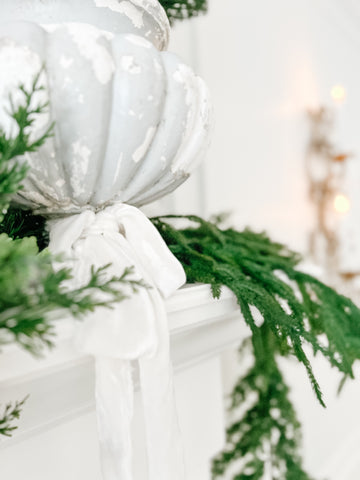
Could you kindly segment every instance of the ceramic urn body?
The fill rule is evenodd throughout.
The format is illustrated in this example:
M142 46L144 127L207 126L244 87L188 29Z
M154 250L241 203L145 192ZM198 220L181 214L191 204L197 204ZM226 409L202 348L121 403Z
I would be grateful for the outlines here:
M166 52L162 53L150 42L142 37L131 34L114 34L83 23L48 25L17 22L0 25L0 71L5 72L0 79L0 121L10 133L13 127L7 112L9 108L9 94L13 95L15 102L22 102L16 91L19 84L29 86L38 72L45 66L40 78L44 89L34 100L40 102L49 101L49 118L38 118L34 125L33 135L39 135L51 121L55 123L54 134L39 151L29 154L23 160L31 166L22 191L15 200L19 204L43 213L74 213L87 209L97 210L116 202L128 203L137 206L150 202L173 190L187 178L207 145L210 112L207 89L203 81L175 56Z

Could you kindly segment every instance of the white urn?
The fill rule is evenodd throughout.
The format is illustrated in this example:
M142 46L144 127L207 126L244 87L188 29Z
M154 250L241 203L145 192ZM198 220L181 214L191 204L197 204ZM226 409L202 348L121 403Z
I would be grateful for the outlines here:
M20 20L42 24L75 23L86 23L91 24L101 29L115 34L124 33L131 33L142 36L150 41L160 50L166 49L168 43L170 26L165 11L157 0L8 0L2 0L0 6L0 23L7 23Z
M17 102L22 100L15 95L19 84L30 85L36 75L45 64L41 80L44 89L34 101L48 101L50 112L47 118L38 118L32 131L35 136L41 134L50 122L55 122L54 135L36 152L27 155L24 159L30 167L23 189L15 198L16 203L43 213L74 213L89 209L97 211L111 204L120 202L138 206L148 203L173 190L187 179L207 145L210 111L207 89L203 81L173 54L161 52L149 41L142 37L131 34L115 34L84 23L62 23L54 25L42 25L24 22L0 23L0 104L0 122L10 133L12 126L8 114L10 93Z

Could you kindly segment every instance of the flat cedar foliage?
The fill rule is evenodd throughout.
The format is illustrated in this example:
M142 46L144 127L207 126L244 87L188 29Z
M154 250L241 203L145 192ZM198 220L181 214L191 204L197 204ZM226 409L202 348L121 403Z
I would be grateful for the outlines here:
M295 356L305 368L318 401L324 406L321 390L303 346L310 345L315 355L320 352L330 363L347 377L353 378L353 363L360 358L360 311L351 300L341 295L311 276L296 268L302 258L284 246L273 242L263 233L255 233L249 230L241 232L231 229L222 230L215 224L194 216L167 216L151 219L170 249L184 266L189 283L207 283L211 285L213 296L219 299L223 284L231 289L236 296L242 315L252 332L251 341L241 348L251 347L254 358L253 366L239 381L232 392L230 409L235 413L240 406L249 406L228 429L226 447L213 461L213 479L221 478L236 461L239 465L238 472L232 480L261 480L264 474L271 472L271 478L283 480L310 480L303 468L299 452L301 435L299 422L288 396L288 388L277 365L277 356ZM188 220L189 227L178 229L174 227L174 220Z
M160 0L159 4L161 4L166 12L170 22L172 24L176 21L190 18L196 16L201 13L205 13L207 10L207 0Z

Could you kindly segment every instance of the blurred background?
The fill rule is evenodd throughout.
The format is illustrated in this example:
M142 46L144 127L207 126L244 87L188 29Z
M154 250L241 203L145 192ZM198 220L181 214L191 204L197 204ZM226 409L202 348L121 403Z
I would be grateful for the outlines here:
M176 192L162 201L147 208L149 213L169 212L196 213L207 216L230 211L229 223L239 228L248 226L257 231L266 230L272 238L288 245L304 254L308 265L323 276L323 280L333 280L323 264L327 259L320 259L320 268L315 269L316 251L309 257L310 235L319 234L318 250L323 253L329 238L321 238L319 196L309 194L312 185L329 188L325 208L327 226L337 243L332 255L336 257L335 268L342 273L344 282L350 277L356 283L350 293L356 296L357 273L360 269L360 87L360 3L355 0L255 0L248 2L241 0L209 0L209 14L175 26L169 50L177 53L205 79L211 91L214 107L215 123L211 146L203 164L192 178ZM359 478L360 460L358 453L360 446L359 382L347 383L340 398L336 394L340 378L320 359L315 359L315 370L325 395L326 411L317 404L303 370L296 364L283 363L284 372L292 387L292 396L303 424L305 465L314 476L330 480L355 480ZM223 360L227 392L240 371L235 352L228 352ZM337 287L346 290L350 285L338 283Z

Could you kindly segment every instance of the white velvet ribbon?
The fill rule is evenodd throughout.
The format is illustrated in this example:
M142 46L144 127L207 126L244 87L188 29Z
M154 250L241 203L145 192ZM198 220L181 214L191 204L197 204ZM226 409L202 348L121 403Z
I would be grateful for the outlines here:
M104 480L133 480L132 462L131 424L133 412L133 400L132 361L138 361L146 430L149 480L185 480L183 455L173 388L173 379L169 351L169 335L167 319L163 298L171 294L185 282L185 274L181 265L171 253L155 228L143 213L134 207L119 203L98 213L89 211L50 223L50 250L54 253L65 253L69 258L74 274L74 285L82 285L88 278L91 265L98 267L111 263L107 274L120 276L126 266L134 266L136 275L150 285L151 289L140 288L140 292L117 304L113 309L99 308L80 323L76 338L79 348L85 353L94 355L96 359L96 399L103 474Z

